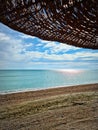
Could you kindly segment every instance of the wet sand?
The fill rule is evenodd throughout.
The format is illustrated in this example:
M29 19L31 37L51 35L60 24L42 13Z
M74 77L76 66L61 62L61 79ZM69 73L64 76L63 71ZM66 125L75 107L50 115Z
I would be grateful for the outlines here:
M64 87L48 89L35 91L23 92L10 94L0 95L0 130L98 130L98 84L90 84L86 85L81 85L69 87Z

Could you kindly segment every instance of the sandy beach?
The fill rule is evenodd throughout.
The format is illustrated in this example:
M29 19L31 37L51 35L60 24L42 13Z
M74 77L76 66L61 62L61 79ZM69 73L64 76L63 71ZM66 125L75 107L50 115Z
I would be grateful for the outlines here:
M89 84L85 85L82 85L67 87L54 88L42 90L25 92L15 93L10 94L0 95L0 130L98 130L98 84Z

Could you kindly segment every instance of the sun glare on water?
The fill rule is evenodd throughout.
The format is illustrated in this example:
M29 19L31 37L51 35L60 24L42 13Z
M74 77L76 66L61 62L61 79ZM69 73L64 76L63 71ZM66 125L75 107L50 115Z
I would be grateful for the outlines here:
M61 70L57 70L61 72L73 73L73 74L82 72L82 70L69 69L59 69Z

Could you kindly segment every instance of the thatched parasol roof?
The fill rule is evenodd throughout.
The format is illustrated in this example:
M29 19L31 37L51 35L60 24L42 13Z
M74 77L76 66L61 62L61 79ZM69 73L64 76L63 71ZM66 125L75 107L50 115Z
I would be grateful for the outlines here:
M56 41L80 47L96 49L98 49L98 0L0 0L0 21L11 28L30 35L39 37L40 38L45 40Z

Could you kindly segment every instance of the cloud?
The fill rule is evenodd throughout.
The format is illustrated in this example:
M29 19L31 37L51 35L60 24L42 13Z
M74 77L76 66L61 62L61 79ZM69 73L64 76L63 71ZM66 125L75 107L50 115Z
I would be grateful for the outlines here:
M36 37L24 34L20 34L19 37L23 39L35 39Z
M8 36L5 34L0 32L0 41L2 42L6 40L10 40L9 36Z
M0 33L0 38L1 36L0 41L0 56L1 56L3 60L16 61L14 60L18 61L19 59L19 61L25 58L23 54L22 55L23 51L25 53L27 48L32 46L32 44L31 43L27 44L24 44L22 40L21 39L17 39L11 36L6 35L8 34Z
M98 52L97 51L95 52L85 51L81 51L83 52L76 52L75 55L76 59L81 60L82 62L82 60L86 61L91 60L93 61L94 60L98 61Z
M74 50L81 49L77 47L77 48L72 46L61 43L49 42L43 47L48 48L50 48L52 53L57 53L61 52L64 53L70 50Z
M1 32L0 33L0 68L61 68L59 69L68 68L84 68L88 66L90 67L88 68L97 68L98 62L98 51L87 49L83 49L56 42L47 41L38 39L34 37L29 36L24 34L16 33L16 35L12 35L7 33Z

